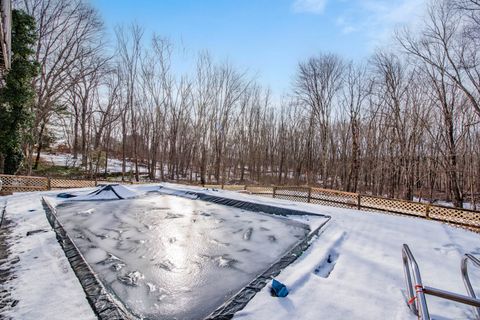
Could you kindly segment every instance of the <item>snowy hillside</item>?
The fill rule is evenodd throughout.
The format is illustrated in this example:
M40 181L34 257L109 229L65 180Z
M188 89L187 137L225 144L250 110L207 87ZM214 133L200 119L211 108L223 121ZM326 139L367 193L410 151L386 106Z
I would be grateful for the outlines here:
M41 159L48 165L54 166L73 167L79 167L81 163L81 155L78 159L74 159L73 154L63 153L41 153ZM108 159L107 173L117 173L122 171L122 161L118 159ZM135 170L135 166L134 162L126 161L126 172ZM143 165L139 165L139 172L146 172L147 168ZM102 164L102 171L104 168L104 164Z

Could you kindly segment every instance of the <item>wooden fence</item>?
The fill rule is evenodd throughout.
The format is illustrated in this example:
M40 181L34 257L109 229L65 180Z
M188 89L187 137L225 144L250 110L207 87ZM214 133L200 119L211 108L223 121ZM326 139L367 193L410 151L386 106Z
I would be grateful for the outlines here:
M355 208L361 210L382 212L412 216L444 222L479 232L480 228L480 211L470 210L396 199L391 199L368 195L311 187L283 186L260 186L238 185L204 185L205 188L220 189L244 192L251 194L301 202L349 208ZM0 175L2 183L0 194L9 194L13 192L43 191L47 190L58 189L92 187L102 183L118 183L131 184L133 182L81 180L72 180L42 177L22 176Z
M0 175L0 178L2 186L0 191L4 194L8 194L14 192L21 192L38 191L49 190L49 185L48 178L42 177L21 176L5 175Z
M94 187L103 183L112 183L131 184L133 183L128 181L124 182L118 181L94 180L76 180L57 178L26 176L22 176L6 175L0 174L1 186L0 195L10 194L14 192L44 191L49 190L60 189L77 188Z
M381 212L412 216L439 221L466 228L480 233L480 211L469 210L418 202L396 199L392 199L368 195L311 187L281 186L257 186L205 185L206 188L213 188L229 190L243 190L247 193L294 201L347 208L355 208L361 210Z

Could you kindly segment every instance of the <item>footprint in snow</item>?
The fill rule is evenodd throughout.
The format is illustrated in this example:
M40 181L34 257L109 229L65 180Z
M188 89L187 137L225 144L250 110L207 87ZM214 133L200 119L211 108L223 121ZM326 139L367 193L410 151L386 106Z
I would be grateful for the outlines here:
M322 261L320 263L314 271L316 275L327 279L333 270L339 257L339 253L334 250L333 250L331 251L330 251L327 257Z

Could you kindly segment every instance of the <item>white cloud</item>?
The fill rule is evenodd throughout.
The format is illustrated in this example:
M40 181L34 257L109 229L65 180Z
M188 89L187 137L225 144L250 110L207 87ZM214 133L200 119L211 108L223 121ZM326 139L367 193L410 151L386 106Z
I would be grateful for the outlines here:
M342 27L342 33L344 34L348 34L356 31L358 30L354 27L349 25Z
M370 39L368 45L372 48L389 42L396 27L408 26L414 30L418 27L419 22L423 19L425 12L427 0L350 0L348 9L343 12L336 20L336 24L341 30L345 34L353 32L360 32L366 35Z
M409 27L414 31L418 28L419 24L423 19L426 12L427 0L401 0L390 2L386 5L371 8L372 18L373 16L372 23L368 26L368 31L372 40L372 45L378 45L384 43L389 39L390 39L395 29L399 27ZM372 6L380 1L377 1L368 0Z
M293 4L293 8L295 12L311 13L316 14L321 14L324 12L327 2L327 0L296 0Z
M335 22L338 27L340 28L342 33L345 34L349 34L357 31L357 28L352 25L344 16L341 16L337 18Z
M392 1L370 0L360 0L360 5L375 18L383 23L394 24L408 24L417 19L419 15L423 14L426 3L426 0L396 0Z

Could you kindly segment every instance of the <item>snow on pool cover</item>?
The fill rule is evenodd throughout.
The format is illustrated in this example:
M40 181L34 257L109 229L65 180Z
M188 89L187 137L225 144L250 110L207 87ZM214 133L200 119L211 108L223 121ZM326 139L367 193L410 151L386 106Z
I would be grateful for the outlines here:
M107 288L111 291L135 314L143 318L198 319L206 317L307 236L310 230L305 224L282 217L248 211L216 204L169 195L156 194L130 200L67 202L56 207L58 218L85 258Z

